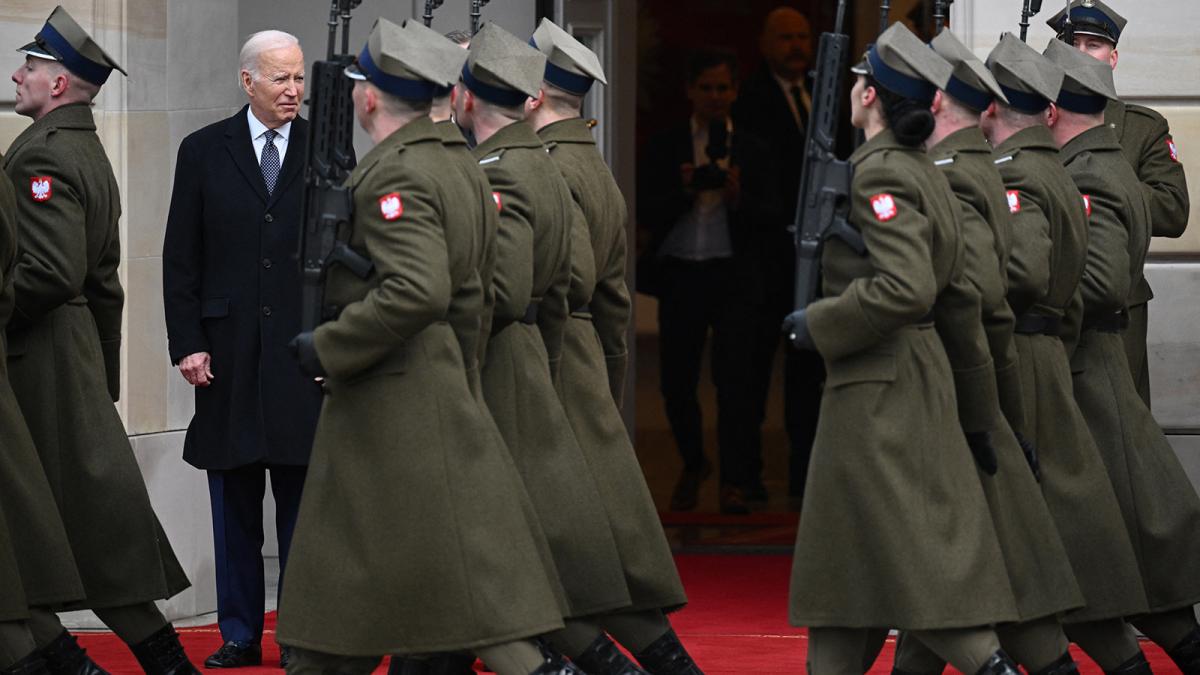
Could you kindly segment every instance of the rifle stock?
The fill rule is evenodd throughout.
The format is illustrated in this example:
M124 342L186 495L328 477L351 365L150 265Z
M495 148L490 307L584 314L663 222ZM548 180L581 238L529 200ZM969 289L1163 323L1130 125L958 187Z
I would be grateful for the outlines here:
M344 183L354 165L353 136L354 115L351 94L354 81L344 76L342 71L355 60L347 54L335 55L331 52L336 43L337 17L341 14L344 43L350 12L360 2L355 0L334 0L330 21L329 53L326 60L315 62L310 72L309 129L305 165L305 187L299 253L302 277L301 331L311 331L327 318L323 303L325 277L329 265L341 264L363 279L370 274L373 266L370 261L350 249L336 238L340 229L349 226L353 211L352 195Z
M803 309L816 298L820 283L820 259L825 240L832 236L861 241L848 223L848 200L852 170L848 162L838 159L834 153L841 108L841 78L846 69L850 44L849 37L842 31L847 0L839 0L838 15L835 32L821 34L817 59L818 66L813 98L813 113L810 117L794 230L796 252L795 309Z

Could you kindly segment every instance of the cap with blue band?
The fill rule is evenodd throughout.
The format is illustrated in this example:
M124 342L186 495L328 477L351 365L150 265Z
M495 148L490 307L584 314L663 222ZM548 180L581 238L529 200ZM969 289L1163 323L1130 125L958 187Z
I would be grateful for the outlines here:
M544 75L544 80L552 86L578 96L585 96L597 80L606 84L603 69L597 56L576 38L548 19L544 18L529 41L529 45L543 53L547 59Z
M547 58L542 52L493 23L488 23L472 38L469 57L461 70L461 80L468 90L481 100L498 106L511 107L523 105L527 99L537 97L541 90L546 70Z
M911 77L887 65L879 54L877 48L873 45L868 52L867 59L873 79L880 85L889 90L906 98L922 101L931 102L936 94L937 86L923 79Z
M1108 62L1099 60L1056 39L1050 41L1044 54L1046 58L1063 69L1065 76L1061 90L1055 100L1062 109L1078 114L1093 115L1103 113L1109 100L1117 98L1113 81L1112 69Z
M1024 92L1007 86L1002 83L999 85L1008 99L1010 107L1021 113L1030 114L1035 114L1044 111L1049 105L1051 101L1038 94Z
M993 94L976 88L968 84L956 76L952 76L945 89L946 93L977 111L981 111L987 109L995 98Z
M417 101L427 101L437 97L443 89L457 80L457 71L448 71L448 63L460 64L465 57L465 51L452 44L442 36L414 21L406 21L403 25L379 18L354 64L346 68L345 75L354 79L368 81L382 91L402 99Z
M125 70L110 57L75 21L66 10L59 5L47 19L34 41L17 50L31 56L60 62L72 73L86 81L98 86L104 85L114 69L126 74Z
M468 65L464 65L461 74L463 82L472 93L486 101L505 107L511 107L523 104L529 97L526 93L510 89L490 85L476 78L470 70Z
M996 80L1011 109L1024 114L1036 114L1045 110L1057 97L1062 88L1064 77L1064 70L1010 32L1004 34L999 43L987 57L986 67Z
M360 54L357 63L358 69L366 79L383 91L403 99L414 100L425 100L434 98L437 89L437 85L426 80L414 80L400 77L383 72L372 59L369 48L364 48Z
M1109 40L1116 46L1127 23L1126 19L1110 7L1100 0L1072 0L1069 11L1074 33L1085 35L1094 35ZM1046 22L1062 38L1065 28L1067 9L1063 8Z
M996 79L979 58L949 30L943 30L928 45L952 66L952 73L943 91L958 102L974 111L981 112L987 109L993 101L998 99L1007 103L1007 98Z
M952 73L952 68L949 63L901 23L895 23L882 34L876 43L870 46L863 62L851 70L856 73L871 75L877 85L897 95L924 103L932 102L938 89L945 87Z

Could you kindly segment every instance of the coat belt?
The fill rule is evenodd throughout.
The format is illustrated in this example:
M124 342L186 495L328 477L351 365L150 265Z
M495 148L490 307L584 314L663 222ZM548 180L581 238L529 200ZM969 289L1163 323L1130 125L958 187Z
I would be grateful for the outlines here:
M1062 317L1051 316L1034 312L1027 312L1016 319L1014 330L1016 334L1031 335L1041 335L1056 336L1061 334Z

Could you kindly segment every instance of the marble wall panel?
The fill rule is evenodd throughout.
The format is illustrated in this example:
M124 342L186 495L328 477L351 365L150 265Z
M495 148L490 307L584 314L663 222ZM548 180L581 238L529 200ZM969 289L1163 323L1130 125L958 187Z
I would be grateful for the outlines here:
M167 22L168 27L166 85L169 110L204 109L235 106L240 102L237 74L238 52L241 42L238 25L238 4L229 0L169 0ZM254 3L269 8L278 13L283 3Z
M1195 105L1152 105L1155 109L1167 118L1189 181L1189 190L1191 205L1190 227L1180 239L1170 239L1157 237L1152 240L1151 254L1200 254L1200 228L1195 225L1200 222L1200 101Z
M168 360L161 289L162 259L157 257L128 258L123 263L126 269L126 326L124 342L127 356L125 362L126 385L123 398L128 401L126 423L128 432L132 435L155 433L167 430L169 378L179 377Z
M1200 430L1200 341L1200 314L1196 291L1200 284L1200 263L1150 263L1146 269L1146 275L1156 295L1149 305L1150 326L1148 336L1148 349L1153 411L1160 424L1172 431Z
M1194 485L1200 486L1200 436L1192 435L1175 435L1167 437Z
M171 180L170 168L171 157L168 113L160 111L125 113L130 131L127 147L126 181L124 194L127 235L125 239L125 256L129 258L161 257L163 236L170 196Z

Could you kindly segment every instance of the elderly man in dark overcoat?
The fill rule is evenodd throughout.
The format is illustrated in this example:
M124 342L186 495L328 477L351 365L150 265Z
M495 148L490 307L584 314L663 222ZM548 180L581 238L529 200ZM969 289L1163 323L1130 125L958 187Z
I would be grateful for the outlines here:
M213 520L219 625L225 644L205 662L208 668L260 665L264 607L263 501L268 473L276 506L276 523L281 570L285 568L321 398L319 386L301 374L286 345L300 330L300 279L295 257L302 216L303 169L307 140L307 122L297 115L304 93L305 60L295 37L278 31L264 31L250 36L241 53L241 83L249 101L237 114L192 133L181 143L164 245L164 299L170 358L195 390L195 414L186 433L184 460L208 473Z

